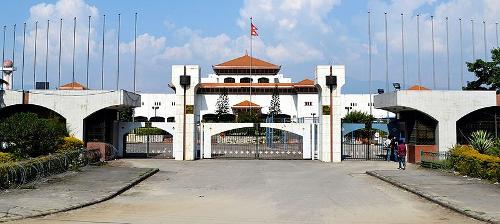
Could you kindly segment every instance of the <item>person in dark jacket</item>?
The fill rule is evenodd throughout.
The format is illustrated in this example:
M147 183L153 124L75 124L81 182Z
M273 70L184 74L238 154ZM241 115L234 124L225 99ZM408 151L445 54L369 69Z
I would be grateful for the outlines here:
M407 154L406 143L405 145L404 141L400 140L398 146L397 152L399 164L399 169L405 170L406 166L406 152Z
M396 137L393 137L391 140L390 146L391 152L391 160L395 161L396 163L398 160L397 154L398 144L398 140L397 142Z

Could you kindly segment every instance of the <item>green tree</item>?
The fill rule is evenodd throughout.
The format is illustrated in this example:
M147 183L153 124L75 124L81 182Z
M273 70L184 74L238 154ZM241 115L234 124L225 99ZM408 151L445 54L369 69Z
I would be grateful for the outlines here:
M227 114L230 112L228 95L227 94L227 90L223 90L220 95L217 101L216 105L216 109L215 113L218 115Z
M371 124L375 119L373 116L364 112L353 110L354 111L350 111L342 120L347 123L363 123L367 125L371 125Z
M474 62L467 62L468 71L473 72L477 78L477 80L467 82L467 85L462 89L467 90L495 90L498 94L500 91L500 48L495 48L491 50L492 57L492 61L488 62L479 59Z
M5 148L0 150L14 154L16 157L21 158L35 157L55 152L63 141L63 137L68 136L68 133L65 124L53 119L46 119L38 117L38 115L34 113L17 113L0 121L0 142L4 143Z
M278 86L276 85L273 91L273 93L272 98L270 104L269 111L268 113L273 116L281 113L280 104L280 98L278 90Z

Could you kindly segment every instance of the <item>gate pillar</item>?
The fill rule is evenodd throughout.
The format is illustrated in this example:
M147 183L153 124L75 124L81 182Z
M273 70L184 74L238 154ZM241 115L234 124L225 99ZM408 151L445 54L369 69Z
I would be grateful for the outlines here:
M316 82L319 88L319 100L320 104L318 114L321 114L320 119L319 142L318 159L325 162L341 162L341 112L342 108L341 99L341 88L345 83L345 65L318 65L316 68Z
M173 136L173 152L175 160L194 160L196 157L196 142L195 142L197 130L196 129L196 115L200 108L196 108L196 87L199 82L200 84L200 67L197 65L172 65L172 84L175 88L175 133Z

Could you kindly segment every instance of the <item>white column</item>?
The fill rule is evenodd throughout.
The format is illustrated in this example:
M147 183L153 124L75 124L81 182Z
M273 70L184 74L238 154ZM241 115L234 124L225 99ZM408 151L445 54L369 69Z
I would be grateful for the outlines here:
M196 127L195 114L199 113L199 108L195 108L196 103L195 100L195 87L200 81L200 68L196 65L172 65L172 84L176 87L175 102L175 109L176 113L175 118L176 123L175 132L173 143L174 152L173 153L176 160L194 160L196 151L195 138L196 140ZM184 91L184 87L180 85L180 76L184 74L184 67L186 70L186 75L191 77L190 85L186 87L186 91ZM194 108L192 113L186 113L184 122L184 109L186 105ZM184 92L185 96L186 104L184 106ZM183 126L185 121L185 127Z
M457 139L456 130L456 119L438 119L438 122L436 130L436 143L438 147L439 152L444 152L449 151L451 147L452 147L457 144L456 139Z
M319 149L319 160L326 162L341 162L341 116L342 108L340 94L341 96L341 88L345 82L345 67L342 65L329 66L331 65L320 65L316 67L316 82L320 87L320 101L321 103L318 114L320 114L321 120L320 126L318 131L319 143L318 141ZM332 88L332 93L330 94L330 88L326 84L326 76L330 75L337 76L337 85ZM331 109L333 112L332 122L330 122L330 113L323 114L323 106L330 106L332 102ZM332 96L331 101L330 100L330 95Z

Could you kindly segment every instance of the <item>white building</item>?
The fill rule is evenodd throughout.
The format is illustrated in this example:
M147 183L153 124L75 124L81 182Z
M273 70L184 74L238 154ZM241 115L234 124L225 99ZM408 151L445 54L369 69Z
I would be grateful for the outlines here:
M260 108L261 113L268 114L273 92L279 91L281 113L290 116L292 122L311 121L313 117L318 117L318 104L319 98L317 84L312 79L305 79L298 82L294 82L283 74L279 73L281 67L259 59L244 55L244 56L213 66L214 73L210 73L205 77L201 77L201 81L196 90L197 103L195 107L199 109L201 117L207 114L214 114L216 109L216 103L222 92L227 91L231 111L234 115L236 109L255 107ZM141 118L161 117L166 120L175 116L175 94L154 94L142 93L141 107L135 109L135 116ZM373 105L373 94L371 102L369 94L341 94L342 108L341 116L344 117L349 111L360 111L368 114L372 113L374 117L381 118L394 117L394 114L380 109L376 109ZM252 63L252 75L247 67ZM248 86L252 89L250 94ZM372 106L370 112L370 101Z
M342 112L342 117L345 117L349 112L354 111L360 111L369 114L371 113L375 118L394 118L395 114L382 109L378 109L374 103L374 98L375 94L371 96L371 101L370 98L370 94L341 94L342 101L342 105L344 109ZM369 107L371 103L371 108Z

